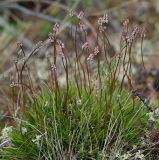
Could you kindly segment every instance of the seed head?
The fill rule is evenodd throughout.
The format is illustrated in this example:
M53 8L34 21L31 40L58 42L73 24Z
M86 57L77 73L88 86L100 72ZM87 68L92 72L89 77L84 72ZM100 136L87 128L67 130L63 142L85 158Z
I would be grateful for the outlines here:
M85 42L82 46L82 50L88 48L89 47L89 43L87 42Z
M60 49L64 49L65 47L64 43L60 40L57 40L57 44L62 48Z
M131 36L135 38L139 33L140 31L139 27L136 26L133 30Z
M99 52L99 46L97 45L94 49L93 54L96 56Z
M56 22L53 28L53 30L55 33L59 32L60 25L57 23Z
M36 45L36 47L41 47L43 43L43 41L39 41Z
M87 57L87 61L92 61L93 60L95 55L94 54L90 54L88 58Z
M33 94L31 95L33 99L36 99L38 96L39 95L35 93L31 93Z
M74 16L75 14L73 10L71 10L69 14L70 17Z
M139 27L135 27L132 32L130 36L127 36L127 41L128 43L132 43L136 38L140 31Z
M101 26L103 26L103 24L108 24L109 20L108 19L108 14L105 12L102 18L101 16L98 20L98 24Z
M126 27L127 27L129 23L129 19L127 19L123 22L123 26Z
M48 37L50 41L50 42L54 42L55 40L54 35L50 32L48 35Z
M79 11L81 12L77 15L78 19L82 20L84 16L84 12L83 11Z
M102 25L102 20L101 16L98 20L98 23L101 27Z
M109 22L108 18L108 14L105 12L103 16L103 23L108 23Z
M79 24L80 29L83 31L87 30L86 29L86 27L84 23L80 21Z
M128 38L127 34L128 34L126 30L123 29L122 32L121 37L124 42L128 41L127 40L127 36Z

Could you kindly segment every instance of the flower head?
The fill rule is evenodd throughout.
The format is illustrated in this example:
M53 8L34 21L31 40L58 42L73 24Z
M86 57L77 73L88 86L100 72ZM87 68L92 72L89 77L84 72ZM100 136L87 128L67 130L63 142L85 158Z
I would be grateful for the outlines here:
M92 61L93 60L95 55L94 54L90 54L88 58L87 57L87 61Z
M35 93L31 93L33 94L31 95L33 99L36 99L38 96L39 95Z
M135 153L135 159L144 159L145 155L144 157L144 153L143 155L142 153L139 149L138 152Z
M89 43L87 42L85 42L82 46L82 50L88 48L89 47Z
M98 23L101 27L103 24L107 24L109 22L108 18L108 14L105 12L102 18L101 16L98 20Z
M136 27L134 27L131 33L128 33L128 31L123 30L121 37L122 36L122 40L130 44L133 43L134 40L137 38L138 34L140 33L140 28L136 26ZM126 22L125 22L126 23ZM126 24L125 25L126 25Z
M64 43L60 40L57 40L57 44L62 48L60 49L64 49L65 47Z
M139 33L140 31L139 27L135 27L131 33L131 35L129 36L127 36L127 41L128 43L132 43L135 39Z
M108 18L108 14L105 12L102 19L103 19L103 23L108 23L109 22Z
M57 23L56 22L53 28L53 30L55 33L59 32L60 25Z
M77 16L79 20L80 18L80 20L83 19L84 15L84 13L85 12L81 11L80 12Z
M54 35L50 32L48 35L48 37L50 41L50 42L54 42L55 40L55 39Z
M129 19L127 19L123 22L123 26L126 27L127 27L129 23Z
M135 38L139 33L140 31L139 27L136 26L136 28L135 26L132 32L131 36Z
M75 14L73 10L71 10L69 14L70 17L74 16Z
M99 52L99 46L97 45L94 49L93 54L96 56Z
M79 24L80 29L83 31L87 30L86 29L86 27L84 23L80 21Z

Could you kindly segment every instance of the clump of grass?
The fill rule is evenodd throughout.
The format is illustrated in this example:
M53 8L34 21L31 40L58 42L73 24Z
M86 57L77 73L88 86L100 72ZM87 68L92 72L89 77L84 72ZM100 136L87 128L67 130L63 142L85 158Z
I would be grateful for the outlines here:
M53 46L52 59L48 59L48 64L50 68L50 78L46 88L42 88L39 95L35 95L35 90L31 82L27 84L23 78L23 71L28 68L27 63L33 52L25 59L21 68L17 67L17 82L12 83L12 87L18 87L18 100L17 104L22 108L26 105L25 97L28 90L31 94L27 109L25 107L25 112L24 119L13 117L16 121L16 125L9 135L11 141L10 145L5 147L0 151L2 159L79 159L113 159L118 158L131 149L134 144L139 145L139 139L144 133L148 126L147 108L141 100L137 98L133 87L132 78L132 46L140 33L143 41L143 30L136 27L129 33L128 19L124 22L121 43L120 54L115 53L108 55L113 51L107 33L107 25L109 21L107 13L98 20L99 26L97 32L97 36L94 40L94 48L87 40L87 32L83 20L84 13L82 11L77 15L71 15L71 22L75 31L71 31L71 35L75 34L75 37L71 36L72 40L72 50L75 54L74 62L71 62L65 44L58 38L57 34L60 28L58 24L54 24L53 33L48 34ZM65 73L65 85L61 86L58 76L57 58L60 57ZM128 80L128 89L123 89L124 79ZM123 78L120 83L119 76ZM21 50L23 51L22 45L20 45ZM128 156L132 158L133 154ZM91 66L95 66L95 69ZM78 37L79 32L80 38Z

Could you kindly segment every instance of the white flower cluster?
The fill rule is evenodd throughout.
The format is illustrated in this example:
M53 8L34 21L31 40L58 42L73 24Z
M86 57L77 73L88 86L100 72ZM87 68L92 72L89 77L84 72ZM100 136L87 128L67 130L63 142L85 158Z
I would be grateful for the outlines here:
M143 153L142 155L142 153L139 149L138 152L135 153L135 158L134 156L135 160L145 160L145 157Z
M149 121L155 122L159 117L159 108L156 109L152 112L147 113L147 114L149 117Z
M108 18L108 14L105 12L102 18L101 16L98 20L98 23L101 27L103 24L107 24L109 22Z
M115 157L120 160L145 160L145 157L143 153L142 155L142 151L138 150L135 154L134 152L133 154L128 151L127 153L122 154L118 152Z
M32 141L39 149L40 145L40 142L42 135L36 135L35 139L32 139Z

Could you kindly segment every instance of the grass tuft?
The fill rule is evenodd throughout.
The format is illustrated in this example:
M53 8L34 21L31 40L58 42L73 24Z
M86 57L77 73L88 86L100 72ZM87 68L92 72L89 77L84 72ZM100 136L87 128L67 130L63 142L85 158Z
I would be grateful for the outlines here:
M17 87L17 103L20 107L20 111L24 110L23 118L13 117L16 123L9 135L10 141L10 145L4 146L0 151L1 159L19 159L23 160L28 159L32 160L43 159L64 159L62 160L83 159L112 159L121 158L127 151L132 149L134 145L138 145L140 137L144 135L146 129L149 127L147 114L148 110L144 103L134 93L132 78L132 47L141 31L136 26L130 34L128 28L128 19L123 25L123 32L121 37L120 50L119 54L113 50L108 38L106 25L110 21L106 13L98 20L99 26L97 32L97 36L94 40L94 48L87 40L87 32L82 20L85 13L81 12L79 15L72 15L72 21L74 30L71 30L72 52L74 53L74 61L71 62L66 45L58 38L57 34L60 29L59 23L54 25L53 32L49 34L49 38L52 43L53 50L51 59L48 58L48 65L50 68L50 78L46 88L42 88L39 95L37 95L29 76L29 84L23 77L23 72L29 67L27 63L34 53L34 49L26 59L24 52L24 60L21 68L19 68L16 62L17 76L17 81L12 83L12 87ZM57 59L60 57L64 72L65 78L65 84L61 85L58 74L58 68ZM127 89L124 89L125 79L127 80ZM23 52L23 45L21 44L19 49ZM132 158L133 154L128 157ZM27 92L30 92L29 97ZM80 38L78 36L79 32ZM120 77L122 77L120 82Z

